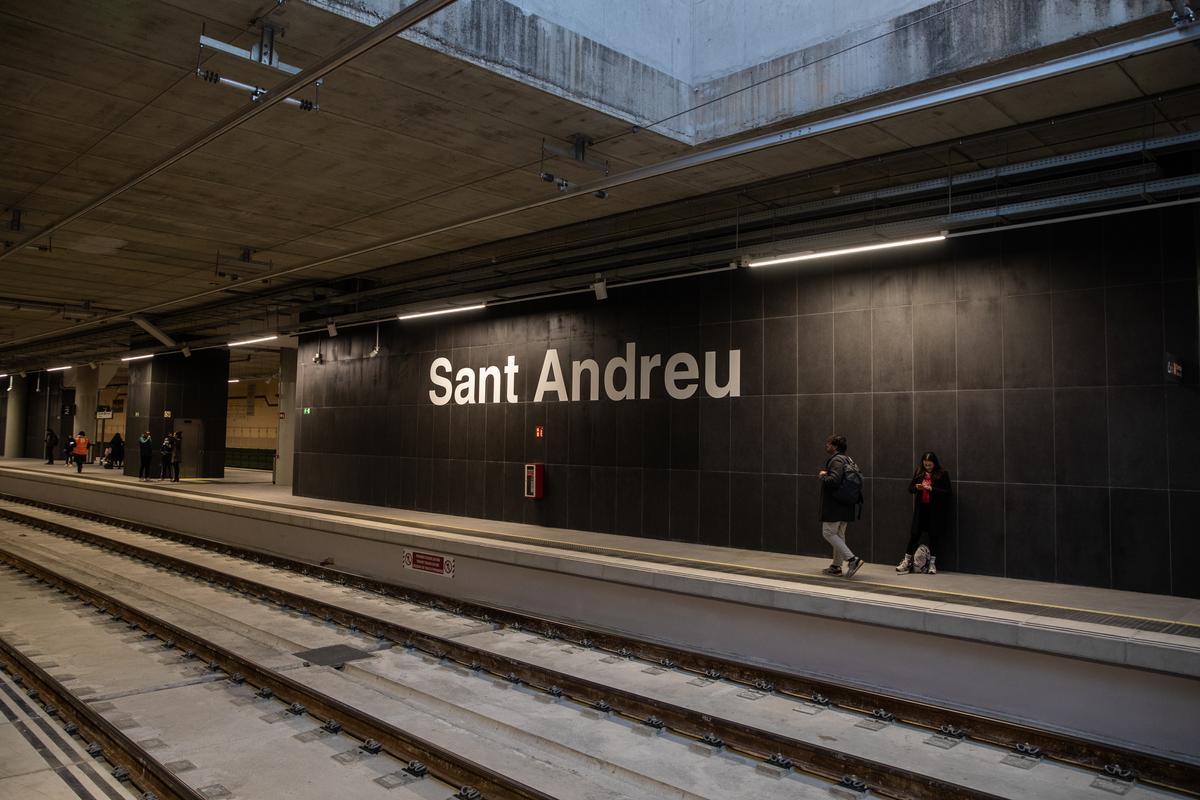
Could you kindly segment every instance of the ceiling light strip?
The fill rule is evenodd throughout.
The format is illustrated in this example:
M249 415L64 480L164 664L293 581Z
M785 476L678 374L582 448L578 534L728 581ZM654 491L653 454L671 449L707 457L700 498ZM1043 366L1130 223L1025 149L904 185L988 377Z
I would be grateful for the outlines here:
M63 366L51 368L48 368L44 371L49 372L56 372L68 370L72 368L72 366Z
M455 313L477 310L485 308L486 304L475 304L477 305L464 306L430 311L399 315L396 319L404 320Z
M146 354L131 356L122 357L119 361L126 362L136 361L143 360L153 358L155 354L151 353L150 354Z
M278 335L270 335L256 338L234 342L229 342L227 346L232 347L251 345L275 340L279 338Z
M851 254L889 249L942 241L948 237L944 234L851 247L824 251L812 252L767 259L753 260L747 264L752 268L770 266Z

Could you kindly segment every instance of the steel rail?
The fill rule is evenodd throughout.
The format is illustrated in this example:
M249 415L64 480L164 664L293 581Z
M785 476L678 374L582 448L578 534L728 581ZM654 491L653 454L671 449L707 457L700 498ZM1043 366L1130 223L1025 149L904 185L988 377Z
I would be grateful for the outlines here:
M134 314L150 313L260 282L264 278L279 278L441 234L621 186L823 135L1005 90L1193 42L1200 41L1200 25L1182 29L1171 29L1130 40L1122 41L1045 62L851 112L665 160L593 181L536 201L525 202L488 213L474 215L399 237L382 240L270 273L71 326L57 331L9 340L3 343L4 348L55 337L125 319ZM274 91L277 103L283 89L293 90L288 81ZM0 261L20 248L16 247L0 255Z
M653 663L666 664L699 674L872 716L889 715L902 722L939 733L1007 748L1036 748L1055 761L1109 775L1132 771L1143 782L1200 798L1200 768L1151 754L1018 724L695 653L486 606L462 602L331 569L106 516L0 494L5 499L130 530L379 594L417 603L575 644ZM759 757L780 751L810 772L830 778L829 767L844 764L817 749L806 752L791 749L795 744L783 737L714 718L685 709L647 704L646 698L475 648L216 570L179 558L7 508L0 508L0 517L86 542L195 577L236 587L282 605L308 609L348 627L374 633L472 668L483 668L504 678L512 675L537 688L557 687L592 705L601 700L643 720L670 714L673 728L697 738L718 729L722 738ZM896 781L874 785L892 791ZM856 768L862 778L870 763ZM920 786L904 775L909 789Z
M246 682L289 704L300 703L309 715L326 722L335 720L347 734L366 741L373 740L380 743L383 749L402 760L423 763L432 775L453 786L474 786L488 800L556 800L554 796L523 784L318 691L173 624L132 606L106 593L75 580L0 546L0 563L5 563L45 583L60 588L103 611L134 625L169 644L206 661L212 670L224 672L237 682Z
M836 784L847 779L860 779L877 793L900 800L947 798L954 800L999 800L994 794L768 731L544 667L387 621L247 579L124 543L117 547L108 546L101 537L80 536L73 530L65 535L159 566L169 567L182 576L210 582L289 609L300 609L318 617L453 663L474 671L486 671L505 683L527 685L559 697L567 697L604 714L618 714L656 728L666 728L692 739L717 743L714 748L726 747L765 762L781 757L798 769ZM0 561L13 560L26 572L36 566L39 576L66 584L78 595L80 584L43 565L38 565L0 545ZM241 670L252 683L278 690ZM125 605L104 595L108 606Z
M75 726L82 738L102 749L97 755L122 770L130 781L146 793L167 800L205 800L205 796L185 783L88 704L80 699L8 641L0 636L0 666L16 678L18 683L25 686L31 699L43 705L48 716L58 716Z

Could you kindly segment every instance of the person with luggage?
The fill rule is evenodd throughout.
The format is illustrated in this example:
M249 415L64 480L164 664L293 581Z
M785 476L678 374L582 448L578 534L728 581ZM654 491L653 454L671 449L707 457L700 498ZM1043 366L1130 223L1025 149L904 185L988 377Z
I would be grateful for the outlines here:
M153 441L149 431L145 431L138 439L139 453L139 480L149 482L150 480L152 455L153 453Z
M826 575L852 577L866 563L851 551L846 542L847 525L861 516L861 507L863 502L861 470L847 454L847 439L840 435L831 435L824 448L828 457L818 476L821 482L820 518L822 523L822 536L833 547L833 563L822 571Z
M936 575L936 557L941 536L947 530L952 489L949 473L941 465L936 452L926 451L909 484L909 491L913 496L914 505L910 530L910 536L904 557L895 569L899 573L910 573L916 570ZM928 545L921 545L922 534L927 537Z
M80 431L74 439L74 444L72 453L77 473L81 473L83 465L88 457L90 442L84 431Z
M47 428L44 440L44 451L46 459L46 464L53 465L54 463L55 451L59 444L59 437L51 428Z

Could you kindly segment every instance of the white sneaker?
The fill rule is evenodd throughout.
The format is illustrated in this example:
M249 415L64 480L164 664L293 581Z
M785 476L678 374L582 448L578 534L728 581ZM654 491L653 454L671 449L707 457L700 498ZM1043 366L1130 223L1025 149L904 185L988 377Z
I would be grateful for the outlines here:
M895 571L898 573L909 573L913 571L913 563L911 557L907 554L906 554L900 564L896 566Z

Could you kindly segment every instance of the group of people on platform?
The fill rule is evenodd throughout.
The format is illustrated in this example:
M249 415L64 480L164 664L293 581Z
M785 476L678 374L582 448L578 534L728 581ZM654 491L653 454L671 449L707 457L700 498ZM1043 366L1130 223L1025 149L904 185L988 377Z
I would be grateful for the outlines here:
M167 432L157 449L160 456L159 480L179 481L182 458L182 431ZM73 465L80 474L90 454L91 443L84 431L80 431L63 445L63 457L68 466ZM152 464L155 447L150 431L146 431L138 438L139 456L139 480L150 481ZM119 468L124 466L125 454L125 442L118 432L105 448L99 463L106 468ZM46 464L54 464L60 440L57 434L48 427L44 439Z
M828 457L818 476L822 484L820 515L823 537L833 548L833 563L822 571L827 575L851 577L866 563L853 553L846 540L847 525L860 518L863 502L861 470L847 453L847 439L840 435L833 435L826 441L825 448ZM913 495L913 508L908 542L902 559L895 569L897 573L921 572L937 574L936 558L942 534L947 530L952 489L949 473L942 466L936 453L928 451L922 455L921 460L908 484L908 492Z

